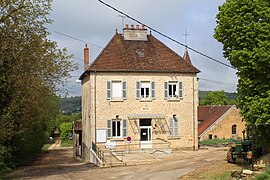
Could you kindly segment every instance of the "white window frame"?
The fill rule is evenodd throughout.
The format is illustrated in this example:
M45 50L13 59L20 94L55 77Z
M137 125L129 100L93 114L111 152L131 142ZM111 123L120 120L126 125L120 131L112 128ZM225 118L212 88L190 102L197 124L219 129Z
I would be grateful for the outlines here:
M143 81L137 81L136 84L136 98L140 100L151 100L155 99L155 96L156 92L155 94L156 85L154 81L149 81L145 80ZM146 95L146 91L148 88L148 93L150 94ZM142 95L142 93L143 91L144 92L143 94L145 95Z
M106 94L107 92L107 99L110 100L123 100L127 99L127 83L125 81L119 80L114 80L110 81L107 81L107 89ZM113 97L114 90L113 85L113 83L120 83L120 86L118 91L120 91L117 93L121 93L121 96L119 97Z
M164 98L168 100L176 100L183 99L183 83L180 81L168 81L164 82ZM172 87L175 87L175 91L174 89L173 91L174 88ZM174 93L172 92L174 91Z
M107 120L107 138L125 138L127 135L127 120L125 119L109 119L111 120ZM117 134L117 129L120 128L120 134ZM113 129L113 123L117 123L115 124L115 129ZM120 123L118 125L117 121L118 122Z
M178 92L179 90L178 86L178 82L176 81L169 81L168 84L168 98L171 99L178 99L179 95ZM170 93L170 86L175 86L175 94L172 92L171 96Z

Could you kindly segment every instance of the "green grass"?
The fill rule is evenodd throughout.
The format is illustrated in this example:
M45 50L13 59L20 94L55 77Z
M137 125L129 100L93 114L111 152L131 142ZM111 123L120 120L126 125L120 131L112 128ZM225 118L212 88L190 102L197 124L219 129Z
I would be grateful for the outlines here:
M255 177L256 180L270 180L270 166L269 166L265 168L264 172L263 172L260 174L256 176Z
M228 139L208 139L206 140L200 141L199 144L202 145L221 145L227 143L228 143L232 140Z
M230 172L226 172L221 174L216 174L207 178L207 179L212 180L227 180L231 178L231 176Z
M47 143L49 144L44 144L41 150L43 152L47 151L48 149L52 144L51 144Z
M73 146L73 140L67 139L61 139L61 147L69 147Z

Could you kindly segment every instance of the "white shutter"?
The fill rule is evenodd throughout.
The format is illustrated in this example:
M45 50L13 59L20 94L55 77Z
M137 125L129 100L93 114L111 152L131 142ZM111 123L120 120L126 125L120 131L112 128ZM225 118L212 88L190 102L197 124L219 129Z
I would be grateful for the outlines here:
M156 87L155 86L155 82L153 82L155 81L151 82L151 87L152 99L155 99L156 95L155 96L155 91Z
M127 120L125 119L123 120L122 121L122 127L123 137L126 137L127 135Z
M169 118L169 124L170 134L172 137L174 129L173 126L173 118Z
M183 98L183 91L182 82L179 82L179 88L178 86L179 90L179 98Z
M178 120L175 116L173 123L174 121L174 131L173 135L176 136L180 135L179 134L178 130L179 126L178 128L179 122L178 124Z
M112 121L111 120L107 120L107 137L110 138L112 137Z
M122 96L123 94L123 99L127 99L127 90L126 83L124 80L122 83L122 94L123 92Z
M107 81L107 99L111 99L111 81Z
M141 88L140 90L141 86L141 82L139 81L137 81L136 84L136 99L140 99L141 95Z
M168 82L164 82L164 98L167 99L168 99Z

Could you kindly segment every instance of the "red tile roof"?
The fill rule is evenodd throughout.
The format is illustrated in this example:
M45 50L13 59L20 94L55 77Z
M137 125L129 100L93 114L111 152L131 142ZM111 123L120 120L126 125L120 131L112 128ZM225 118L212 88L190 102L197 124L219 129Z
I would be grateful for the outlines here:
M202 121L198 126L198 134L199 136L208 128L217 120L227 111L233 106L199 106L198 109L198 120L201 121Z
M177 72L192 73L196 73L201 72L190 63L187 63L184 59L152 35L147 35L148 41L124 40L123 35L116 33L114 36L103 50L91 65L84 73L80 78L81 80L85 76L87 72L94 71L124 71L145 72L149 71L156 72Z

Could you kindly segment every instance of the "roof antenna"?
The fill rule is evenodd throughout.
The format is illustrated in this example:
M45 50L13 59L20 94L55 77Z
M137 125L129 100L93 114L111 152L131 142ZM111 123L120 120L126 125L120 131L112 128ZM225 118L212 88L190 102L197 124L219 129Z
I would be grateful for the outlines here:
M122 18L122 29L124 29L125 20L123 20L127 17L122 15L121 15L117 15Z

